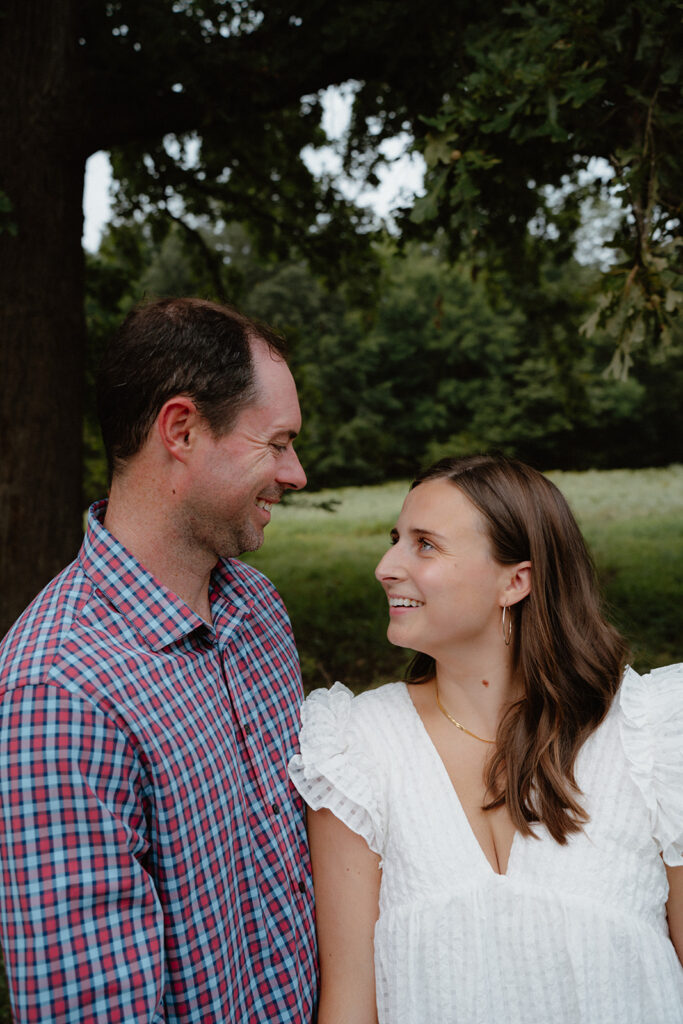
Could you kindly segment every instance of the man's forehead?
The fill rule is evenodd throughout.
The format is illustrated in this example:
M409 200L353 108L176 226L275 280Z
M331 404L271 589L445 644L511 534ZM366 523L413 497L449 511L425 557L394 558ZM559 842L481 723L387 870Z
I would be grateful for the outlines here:
M255 366L253 393L250 398L243 406L236 418L234 429L246 428L292 441L299 433L301 426L301 414L295 382L285 361L279 358L278 365L264 366Z
M248 339L251 357L254 362L259 361L271 360L273 362L287 365L287 361L285 355L263 337L255 333L249 333Z

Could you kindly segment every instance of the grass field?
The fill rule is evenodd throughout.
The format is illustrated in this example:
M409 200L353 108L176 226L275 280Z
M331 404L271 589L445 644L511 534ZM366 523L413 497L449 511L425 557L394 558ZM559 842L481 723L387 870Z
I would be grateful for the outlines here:
M293 495L284 507L276 509L262 549L247 558L274 581L287 604L298 643L306 687L325 685L339 678L355 690L401 676L407 653L391 646L385 636L387 617L385 597L372 572L387 545L388 536L409 486L402 482L373 487L347 488L312 495ZM577 473L554 472L548 474L569 500L593 554L611 621L627 636L632 648L631 662L638 671L683 659L683 640L680 627L683 602L683 465L659 469L596 471ZM312 506L321 502L335 503L333 512Z

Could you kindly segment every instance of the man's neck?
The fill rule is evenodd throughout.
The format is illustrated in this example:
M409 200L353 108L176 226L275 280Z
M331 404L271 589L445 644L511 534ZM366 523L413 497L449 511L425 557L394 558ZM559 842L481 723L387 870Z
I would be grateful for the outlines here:
M211 625L212 617L209 599L209 581L215 562L206 552L190 551L185 538L181 537L173 527L173 519L161 504L148 499L147 493L119 487L114 482L104 520L104 527L165 587L173 592L204 620Z

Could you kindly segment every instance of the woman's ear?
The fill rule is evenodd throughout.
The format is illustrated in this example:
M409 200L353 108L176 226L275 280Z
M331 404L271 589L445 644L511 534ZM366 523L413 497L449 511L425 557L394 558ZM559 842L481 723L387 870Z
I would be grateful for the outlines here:
M507 573L507 584L504 589L502 597L501 605L505 604L509 607L517 603L527 596L531 590L531 561L524 561L512 566L506 567Z
M159 438L169 455L181 462L185 462L192 448L194 437L199 425L199 414L193 401L188 396L178 395L166 401L160 411L155 425Z

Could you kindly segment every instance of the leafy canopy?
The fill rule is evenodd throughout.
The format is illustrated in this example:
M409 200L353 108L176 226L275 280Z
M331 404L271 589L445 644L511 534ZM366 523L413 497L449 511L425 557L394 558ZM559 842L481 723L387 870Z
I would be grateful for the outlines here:
M627 370L634 350L647 342L661 353L673 344L672 325L683 304L680 154L683 150L683 4L678 0L633 0L619 4L606 0L584 0L572 5L559 0L539 0L535 3L479 4L453 54L453 64L439 113L424 119L423 151L429 168L428 193L412 210L413 226L446 226L453 250L467 250L482 264L502 255L513 265L519 259L530 221L543 226L548 242L555 238L571 239L580 222L582 197L605 192L594 162L598 157L622 209L611 243L616 255L594 315L583 325L588 334L602 325L618 343L613 368L620 375Z

